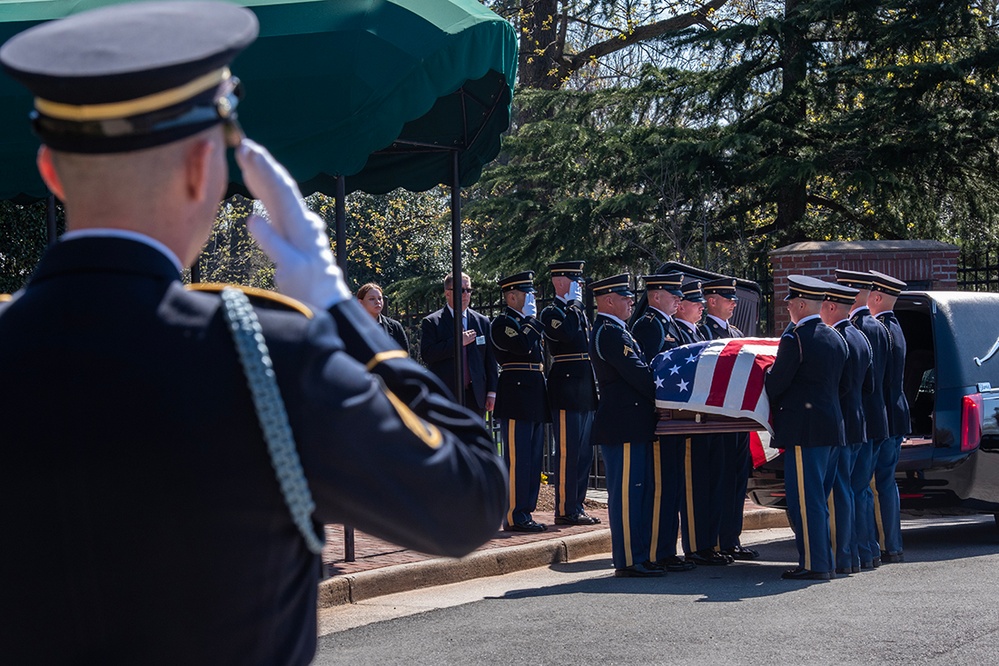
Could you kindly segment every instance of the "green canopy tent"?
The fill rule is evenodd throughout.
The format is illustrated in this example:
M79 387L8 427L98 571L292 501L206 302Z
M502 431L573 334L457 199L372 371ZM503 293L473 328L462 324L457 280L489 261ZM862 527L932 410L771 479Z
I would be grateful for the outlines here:
M246 0L238 3L251 8L259 16L261 37L234 62L233 71L243 82L247 93L238 115L247 134L268 148L285 165L306 193L318 191L337 197L336 252L342 266L345 259L344 196L353 190L381 193L400 187L420 192L442 183L452 187L453 273L461 274L459 190L477 181L482 169L499 151L501 134L508 126L517 59L517 37L511 25L474 0ZM49 196L33 165L38 143L24 117L32 105L29 94L9 78L0 76L0 198L23 202ZM33 24L123 0L24 0L0 4L0 43ZM230 193L245 192L238 169L231 165ZM456 323L456 358L460 361L460 318Z

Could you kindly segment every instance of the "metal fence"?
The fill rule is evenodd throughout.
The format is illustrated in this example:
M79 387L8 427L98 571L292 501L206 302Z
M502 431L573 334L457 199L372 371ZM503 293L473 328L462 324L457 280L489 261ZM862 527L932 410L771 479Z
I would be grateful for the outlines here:
M958 288L962 290L977 291L999 291L999 246L993 245L964 245L961 250L957 272Z

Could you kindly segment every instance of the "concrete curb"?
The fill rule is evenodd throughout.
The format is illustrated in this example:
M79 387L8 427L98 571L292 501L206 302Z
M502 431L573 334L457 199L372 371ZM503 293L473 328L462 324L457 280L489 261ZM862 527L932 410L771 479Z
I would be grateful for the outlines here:
M319 583L318 608L326 608L353 603L389 594L454 583L577 560L588 556L609 553L611 549L610 529L602 529L581 534L549 539L527 544L477 551L463 558L441 558L380 568L369 571L333 577ZM762 508L744 513L744 530L753 530L788 527L788 523L784 510Z

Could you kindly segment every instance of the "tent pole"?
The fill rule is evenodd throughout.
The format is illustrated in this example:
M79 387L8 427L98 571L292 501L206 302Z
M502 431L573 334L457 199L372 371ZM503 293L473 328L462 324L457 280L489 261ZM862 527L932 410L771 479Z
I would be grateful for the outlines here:
M463 336L462 314L463 292L461 249L461 235L460 231L461 219L459 169L459 151L453 150L452 156L451 209L452 235L452 296L454 313L454 339L455 397L459 405L465 406L464 397Z
M345 279L347 275L346 248L345 193L345 176L339 174L336 179L335 200L335 230L336 244L335 251L337 264L342 271Z

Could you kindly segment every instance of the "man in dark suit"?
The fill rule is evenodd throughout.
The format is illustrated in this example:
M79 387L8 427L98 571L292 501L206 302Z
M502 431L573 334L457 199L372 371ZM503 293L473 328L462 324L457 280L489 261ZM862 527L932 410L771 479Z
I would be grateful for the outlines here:
M590 340L590 354L600 393L593 429L593 443L600 446L605 465L608 495L608 511L612 544L612 558L616 577L653 577L665 575L665 570L649 560L652 537L651 445L657 420L654 403L655 393L652 371L639 352L638 345L628 330L626 322L630 317L634 302L628 273L591 282L591 289L597 304L597 314Z
M753 468L749 432L720 434L712 436L720 442L723 459L720 466L722 476L719 482L721 493L717 499L719 503L719 548L721 553L733 559L752 560L760 557L757 550L741 546L740 537L742 530L748 480ZM706 302L704 322L700 329L705 340L746 337L730 320L738 303L735 278L721 278L701 283Z
M593 415L597 403L596 384L588 353L590 324L582 305L582 285L583 261L564 261L548 265L556 296L552 303L542 311L541 318L552 363L548 373L548 397L551 408L555 443L554 459L555 475L555 524L588 525L599 523L599 519L586 513L583 505L588 485L593 449L590 440Z
M734 559L717 551L720 519L720 505L716 498L722 494L720 486L724 456L723 444L717 436L703 435L685 435L683 443L684 494L681 512L681 541L686 560L698 565L719 566L731 563ZM705 340L698 326L703 314L705 301L700 281L692 281L681 285L682 296L674 318L682 338L682 344L690 344Z
M793 275L788 278L789 292L785 299L793 326L781 338L775 360L765 378L765 387L771 401L774 431L774 445L785 450L785 481L788 515L794 529L799 559L797 568L781 574L783 578L797 580L827 580L835 576L825 481L834 447L845 445L843 417L839 399L841 378L848 355L847 345L840 335L821 321L820 314L827 283L807 276Z
M871 347L863 333L851 324L848 316L859 290L844 285L828 284L820 315L823 322L838 332L847 344L849 356L842 375L840 401L843 414L846 447L834 447L827 479L832 501L831 537L834 551L837 574L860 573L859 534L855 529L854 518L856 511L852 480L858 454L867 441L866 426L863 409L863 396L873 391L873 378L871 368Z
M888 421L883 390L883 386L890 349L890 343L887 331L871 314L867 304L871 289L872 279L871 273L836 269L836 279L838 283L858 290L850 315L852 325L863 333L871 348L872 362L872 392L863 394L862 399L867 440L857 453L851 484L854 493L855 509L854 522L861 569L873 569L881 565L880 550L874 516L874 498L871 486L874 475L874 452L888 436Z
M421 323L420 351L422 360L433 373L437 375L455 396L464 395L464 406L482 416L494 409L498 379L498 370L492 348L488 343L489 319L469 307L472 291L472 285L469 275L462 273L460 299L463 324L463 367L464 385L460 390L455 386L454 321L454 280L450 273L444 279L445 307L426 316Z
M878 530L882 562L895 563L904 561L900 519L900 503L895 473L903 438L911 430L909 408L903 389L906 343L903 332L893 311L894 304L907 283L893 277L871 270L872 282L868 305L872 314L888 333L890 346L883 390L889 424L889 437L880 444L874 452L875 464L874 515Z
M494 354L501 367L494 415L500 420L504 456L509 470L509 504L504 523L505 531L538 532L547 530L547 526L532 519L532 514L536 509L540 486L544 448L544 426L550 419L544 370L544 329L538 318L533 283L534 271L524 271L498 281L507 307L490 322L490 339Z
M650 552L650 560L667 571L678 572L692 570L696 566L677 555L677 542L684 486L683 465L685 438L679 435L656 436L652 442L653 480L653 536ZM673 318L683 294L681 289L683 274L672 273L643 276L648 304L646 312L633 323L631 332L639 346L642 357L648 365L656 355L682 345L683 336Z
M422 552L461 557L494 534L505 501L505 472L481 421L449 400L436 378L399 349L352 297L332 257L322 220L307 210L290 175L260 146L241 137L234 120L238 95L227 65L258 34L255 14L232 3L126 3L35 26L0 48L2 66L35 93L39 170L49 189L66 204L68 232L46 251L29 283L0 309L0 402L4 410L0 473L0 522L11 545L0 553L0 653L6 663L309 664L315 652L317 594L324 523L342 522ZM251 218L250 231L275 263L278 294L229 288L220 293L184 289L180 272L194 262L210 234L227 180L226 147L234 147L246 186L267 207L268 219ZM66 544L74 544L71 568L65 565Z

